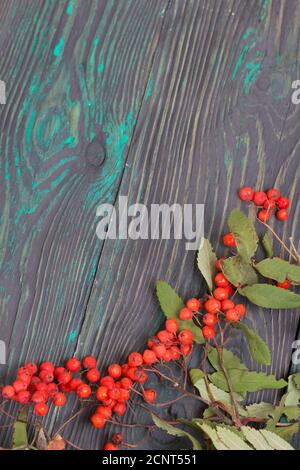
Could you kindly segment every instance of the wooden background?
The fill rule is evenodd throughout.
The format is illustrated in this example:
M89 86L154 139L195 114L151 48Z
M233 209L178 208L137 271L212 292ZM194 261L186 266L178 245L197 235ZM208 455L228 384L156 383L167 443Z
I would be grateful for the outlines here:
M142 348L148 335L157 329L162 319L154 295L154 282L159 278L169 281L184 297L203 293L204 282L194 268L195 253L186 251L184 240L109 240L102 242L96 236L96 208L101 202L117 203L118 195L127 195L130 203L205 203L205 232L221 254L220 238L230 209L237 205L237 189L245 183L262 189L275 185L293 200L292 216L286 224L275 224L282 236L299 238L299 195L300 107L291 103L291 82L299 77L299 46L300 0L0 0L0 79L7 83L7 104L0 107L1 189L0 259L1 263L0 292L0 339L6 342L8 350L8 366L0 366L1 384L12 378L18 364L26 360L48 359L58 361L74 354L95 353L103 369L108 363L125 359L130 350ZM272 366L260 368L286 377L291 367L292 343L297 335L299 315L292 311L272 312L251 308L245 320L267 340L273 353ZM112 433L112 427L97 432L82 417L67 430L70 440L85 448L99 449ZM155 435L140 446L153 449L183 447L170 438ZM238 336L232 347L253 367L242 336ZM44 420L49 431L55 429L67 411L62 409ZM129 429L125 437L132 443L141 439L141 430ZM279 398L279 393L264 393L250 397L252 401ZM12 435L4 428L0 430L0 445L8 445ZM131 412L124 419L128 422L144 419L144 411L138 408L134 417ZM193 406L177 406L175 413L193 414Z

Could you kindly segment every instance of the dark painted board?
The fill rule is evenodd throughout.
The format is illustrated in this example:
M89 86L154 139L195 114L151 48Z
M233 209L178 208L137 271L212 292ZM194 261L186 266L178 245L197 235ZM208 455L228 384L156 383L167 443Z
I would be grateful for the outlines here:
M179 1L132 2L127 1L82 3L68 16L63 1L54 14L47 2L29 4L36 14L35 28L40 32L42 51L30 52L34 43L34 28L18 10L14 15L12 4L4 2L7 53L2 57L7 83L13 72L8 64L14 64L19 102L2 109L6 114L1 136L6 152L1 164L6 191L1 194L6 224L1 224L3 244L4 276L2 302L6 339L11 338L10 371L19 360L32 355L42 357L51 350L53 360L72 352L97 354L103 367L112 361L124 359L131 350L141 348L147 336L156 330L161 320L153 292L156 278L166 279L185 296L203 292L204 285L194 268L194 253L186 251L184 242L176 240L132 241L128 240L98 242L95 236L95 208L101 201L114 202L117 194L128 195L130 203L206 203L205 231L221 254L220 237L229 209L236 206L236 189L245 182L259 187L277 185L294 200L295 217L285 227L275 224L284 237L299 235L299 108L291 103L291 82L299 76L298 53L300 4L295 0ZM267 312L251 307L246 320L265 337L274 353L270 370L279 375L287 375L299 318L290 312ZM99 448L113 430L94 431L82 418L69 430L72 441L86 447ZM178 443L160 436L140 444L147 448L176 447ZM14 25L27 32L12 49L10 29ZM232 345L252 367L243 339L239 338ZM134 442L141 440L141 431L128 429L127 440ZM193 404L177 406L174 412L192 414ZM34 70L42 70L42 85L35 85ZM275 399L274 393L264 393L251 400ZM65 37L61 52L59 46L53 63L53 51L60 43L59 37ZM30 125L30 114L37 107L37 121ZM77 99L82 112L77 123ZM161 390L160 401L167 401L167 394ZM65 137L62 123L66 121L69 127ZM144 411L137 409L139 419L145 419ZM70 134L75 140L61 145ZM31 214L31 203L37 204L37 209ZM56 106L64 118L56 117ZM45 19L50 26L42 30ZM27 140L23 132L30 130ZM24 326L33 325L24 333ZM64 158L74 159L62 164Z

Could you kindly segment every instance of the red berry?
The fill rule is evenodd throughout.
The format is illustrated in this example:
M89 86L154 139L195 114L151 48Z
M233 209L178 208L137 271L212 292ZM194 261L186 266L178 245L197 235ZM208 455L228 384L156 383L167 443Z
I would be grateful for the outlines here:
M95 368L91 369L90 368L86 374L86 378L89 382L94 383L98 381L99 381L100 377L100 372Z
M101 405L97 407L96 410L95 414L100 414L105 419L109 419L111 417L112 413L112 409L106 406Z
M163 358L164 355L166 351L166 347L162 344L158 344L156 345L155 345L151 348L152 350L155 354L158 359Z
M37 372L38 368L36 364L34 363L27 363L26 362L25 367L29 373L30 375L34 375Z
M219 287L223 287L223 288L228 286L229 284L229 282L226 278L222 272L220 272L215 276L214 281L216 286Z
M115 387L113 388L112 389L108 391L108 397L113 400L119 401L120 393L121 388Z
M123 416L125 414L126 410L126 405L124 403L120 402L118 402L113 408L113 412L118 416Z
M173 333L168 330L162 330L157 333L157 337L160 342L165 344L171 342L173 339ZM178 324L178 329L179 327L178 322L175 320L168 320L166 321L166 325L167 327L167 322L173 321L172 322L172 326L175 321L177 326ZM169 323L168 322L168 327L169 327Z
M91 395L92 391L89 385L82 383L84 384L79 385L76 390L76 393L79 398L87 398Z
M121 376L122 372L121 366L118 364L113 364L108 367L108 371L109 375L113 378L119 378Z
M118 449L112 442L108 442L104 445L103 450L113 451L114 450L118 450Z
M46 401L47 397L47 393L44 391L35 391L32 395L31 400L32 402L37 404L38 403L42 403Z
M127 402L130 398L130 394L129 390L126 390L122 388L120 388L119 391L119 396L118 401L123 402Z
M20 392L22 390L26 390L28 386L28 384L27 383L20 380L17 380L13 382L13 385L12 383L14 389L16 393Z
M63 393L59 392L53 395L55 396L52 397L52 401L55 406L58 407L62 407L66 403L67 399L65 395Z
M186 307L192 311L195 312L199 311L200 307L201 307L201 303L198 299L194 298L190 298L186 303Z
M108 398L108 388L105 386L101 385L96 391L96 396L97 400L102 401Z
M77 387L83 383L83 381L79 378L73 378L70 382L69 384L70 388L72 391L76 391Z
M278 219L282 221L287 220L289 215L287 210L285 209L281 209L277 211L276 215L277 219Z
M168 351L171 357L171 360L177 360L181 357L181 353L178 347L176 346L171 346L169 350L165 352L165 355Z
M7 385L3 387L2 392L2 396L5 398L11 399L15 394L15 390L13 386L9 385Z
M207 312L212 313L216 313L220 311L221 307L221 303L219 300L212 298L211 298L205 302L204 306L207 311Z
M167 319L165 323L166 330L169 333L176 333L178 331L179 325L177 321L178 320L172 319ZM171 335L167 335L168 339L170 336ZM161 330L164 331L165 331L165 330ZM164 342L163 340L162 342Z
M34 407L35 413L40 416L45 416L47 413L49 408L48 407L45 403L36 403Z
M193 311L188 308L182 308L179 313L179 318L184 321L185 321L189 320L193 318Z
M189 330L183 329L183 331L182 329L178 335L178 339L181 344L191 344L193 341L193 333Z
M166 350L166 351L162 358L163 362L170 362L172 359L172 355L170 351L171 350Z
M235 309L230 309L226 311L226 320L230 322L236 322L238 321L240 317L238 311L234 308Z
M124 439L122 434L120 433L115 433L112 437L112 443L115 445L121 445L123 443Z
M214 298L218 300L218 301L222 301L228 298L229 295L228 292L227 288L217 287L213 292L213 294Z
M285 281L281 282L277 282L277 287L279 287L283 289L289 289L291 287L291 283L287 278Z
M110 376L104 376L100 381L100 385L102 385L109 389L113 388L115 385L114 379Z
M229 247L234 248L236 247L236 241L234 235L232 233L228 233L223 236L223 241L224 245Z
M29 403L30 399L30 392L26 390L21 390L23 391L18 392L17 396L18 402L22 404L26 404Z
M90 417L90 420L92 424L95 428L103 428L105 425L106 421L105 417L104 417L100 414L96 413Z
M87 369L96 368L97 361L95 357L93 356L87 356L82 360L83 367Z
M157 358L154 352L150 350L145 350L143 354L143 362L146 364L153 364L153 363L157 362Z
M263 209L259 211L257 216L259 220L265 223L269 220L270 216L270 211L266 210L267 209Z
M204 324L209 326L213 326L217 323L217 319L215 315L210 313L206 313L203 317L203 322Z
M27 369L23 367L18 370L18 380L22 380L20 381L25 382L28 384L30 383L31 379L31 375Z
M63 384L65 385L69 383L72 379L73 378L71 374L69 372L65 371L64 371L57 376L57 380L59 384Z
M290 203L289 199L285 197L280 197L278 201L277 200L277 205L279 209L287 209L289 207L289 203Z
M157 394L155 390L151 389L145 389L143 393L144 398L146 402L151 403L153 403L155 400L157 396Z
M52 373L53 373L55 369L54 365L50 362L46 361L48 362L43 362L40 366L40 370L46 370Z
M263 205L267 198L267 194L264 192L255 192L253 200L254 204L258 206L263 206Z
M40 379L47 384L53 382L54 378L54 377L53 373L47 370L41 370L39 374Z
M268 199L271 199L276 201L279 200L280 196L280 192L279 190L275 188L272 188L267 191L267 195Z
M68 361L66 363L66 368L71 372L78 372L80 370L81 364L81 362L76 358L75 357L68 359Z
M47 385L47 392L51 398L52 397L54 396L54 394L58 393L59 390L57 385L56 384L52 382Z
M188 356L191 354L192 350L192 345L190 344L182 344L180 347L182 354L187 357Z
M129 355L128 360L128 365L131 367L137 367L141 366L143 362L143 358L141 354L137 352L133 352Z
M215 262L215 266L218 271L222 271L222 267L221 264L225 259L226 258L222 257Z
M221 307L222 311L226 311L226 310L234 308L235 305L234 304L231 300L227 299L223 300L225 301L222 301Z
M237 312L238 312L240 318L241 317L246 313L246 307L242 304L238 304L234 307Z
M254 196L254 190L250 187L242 187L239 192L239 196L242 201L252 201Z
M206 339L210 339L214 338L215 334L215 331L213 327L207 325L203 327L202 331L203 335Z
M133 384L131 379L127 377L125 377L121 379L120 384L121 382L121 387L125 389L129 389L133 387L132 386Z
M59 387L60 391L64 393L70 393L72 390L70 386L70 383L72 382L70 382L66 384L60 384Z
M135 375L135 381L141 384L146 382L148 380L148 376L146 372L143 370L136 370Z
M264 202L263 206L266 210L270 211L274 209L276 206L276 201L272 199L268 199Z
M54 369L54 377L56 377L56 378L63 373L67 371L66 370L64 367L58 367Z

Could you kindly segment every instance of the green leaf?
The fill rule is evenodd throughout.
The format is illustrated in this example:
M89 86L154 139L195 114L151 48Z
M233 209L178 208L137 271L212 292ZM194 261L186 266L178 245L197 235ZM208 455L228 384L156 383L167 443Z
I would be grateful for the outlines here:
M185 329L191 330L194 336L194 342L201 344L205 342L201 329L194 324L193 320L183 321L179 320L178 316L181 309L185 307L185 305L183 301L176 292L167 282L159 280L156 284L156 291L157 295L161 308L167 319L175 318L178 322L180 330Z
M271 361L271 354L268 346L263 339L259 336L252 330L240 322L233 325L238 329L242 330L246 336L247 341L250 353L253 359L259 364L263 364L270 365Z
M270 259L266 259L260 262L255 265L255 269L263 276L267 278L275 280L278 282L282 282L287 279L291 281L296 283L300 283L300 266L294 265L290 263L279 258L274 258Z
M27 431L26 426L27 428L27 419L25 414L21 412L22 413L19 413L18 417L14 424L13 429L13 448L18 448L22 447L26 448L28 444Z
M262 402L260 403L256 403L246 406L247 416L252 417L260 419L268 419L274 415L275 407L275 406L269 403Z
M296 308L300 307L300 296L290 291L267 284L254 284L254 285L241 288L238 289L238 292L242 295L246 297L253 303L261 307L268 308L279 309L283 309Z
M236 240L238 253L246 262L253 256L256 251L258 243L258 238L253 225L251 221L244 213L237 209L233 209L229 217L228 221L228 225L230 230L233 234Z
M246 439L255 449L256 450L273 450L273 448L269 445L267 441L261 433L257 430L248 426L243 426L241 429Z
M266 233L263 238L262 240L262 244L266 254L268 258L272 258L273 256L272 240L271 239L268 233Z
M246 366L241 362L239 358L230 351L225 348L223 348L223 361L226 369L235 369L248 370ZM210 347L208 351L208 359L211 364L217 371L221 370L218 353L216 348L212 347Z
M216 430L205 422L200 423L198 421L197 425L209 438L212 442L214 446L217 450L228 450L228 448L218 435Z
M211 399L207 389L206 384L204 379L204 375L202 371L198 369L191 369L189 373L192 382L195 387L199 392L200 396L205 400L210 401ZM229 393L222 390L210 383L210 390L215 400L223 403L231 407L232 403L231 397ZM245 410L240 406L239 407L240 415L246 416L247 414ZM237 400L242 402L243 397L237 394Z
M217 271L215 265L217 258L208 239L202 238L201 241L201 245L198 251L197 260L197 264L199 269L201 273L205 279L210 291L212 291L213 285L213 280L215 276Z
M297 389L300 391L300 372L299 372L295 374L294 373L293 378L294 384L295 384Z
M193 446L193 450L202 450L202 448L198 440L188 433L176 427L171 425L164 420L163 420L152 414L152 418L154 423L158 428L162 429L167 432L167 434L174 436L183 437L188 438L191 442Z
M294 450L294 448L283 439L279 436L274 433L264 429L260 431L260 432L264 437L272 448L276 450Z
M233 388L235 392L243 393L246 392L253 392L265 389L279 389L284 387L288 384L284 379L276 380L275 375L267 375L261 372L252 372L236 369L229 369L228 372L230 376ZM229 391L227 383L224 376L221 372L217 372L210 375L209 374L209 378L213 384L225 391Z
M238 256L230 257L221 262L222 271L225 277L235 286L251 285L258 282L258 278L256 273L249 261L245 262L240 255L236 255Z
M299 430L299 425L298 423L294 423L288 426L280 427L275 428L272 432L279 436L283 439L289 442L292 438L294 434L296 434Z
M218 436L224 443L228 449L229 450L253 450L249 445L245 443L243 439L241 438L235 433L230 430L225 428L225 427L218 426L217 425L216 430Z
M288 378L288 386L287 393L285 401L285 406L298 406L300 403L300 391L297 387L295 383L295 376L300 376L300 372L296 374L290 375Z

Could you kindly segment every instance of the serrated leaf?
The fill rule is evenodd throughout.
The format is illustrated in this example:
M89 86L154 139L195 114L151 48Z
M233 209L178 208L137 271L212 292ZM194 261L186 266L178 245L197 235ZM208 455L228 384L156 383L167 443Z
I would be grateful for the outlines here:
M218 435L215 429L206 423L202 422L203 423L198 422L197 425L209 438L212 442L214 446L217 450L229 450L229 449L221 439Z
M249 392L253 392L265 389L279 389L284 387L288 384L284 379L277 380L274 375L266 375L265 373L261 372L246 371L237 369L229 369L228 372L230 376L232 383L233 388L236 392L240 393ZM213 384L225 391L229 391L227 383L224 376L221 372L216 372L208 376Z
M275 406L269 403L262 402L260 403L256 403L246 406L247 416L252 417L260 419L268 419L273 416L275 410Z
M285 406L298 406L300 403L300 391L297 387L294 380L295 375L300 375L299 372L298 374L294 374L289 376L288 379L288 386L287 393L285 401Z
M298 423L294 423L288 426L280 427L275 428L272 432L279 436L283 439L289 442L292 438L294 434L296 434L299 430L299 425Z
M293 381L297 389L300 391L300 372L299 372L293 375Z
M263 238L262 240L262 244L265 251L266 255L268 258L272 258L273 256L273 252L272 241L268 233L266 233Z
M220 426L216 426L216 431L218 436L224 443L228 449L229 450L253 450L249 445L245 443L242 439L233 432L230 430Z
M193 320L186 321L182 321L178 319L179 311L186 306L181 298L176 292L167 282L159 280L156 284L156 291L159 302L162 310L166 318L170 319L175 318L178 322L180 330L185 329L191 330L194 336L194 341L199 344L203 344L205 341L200 328L194 324Z
M275 280L278 282L282 282L288 279L293 282L300 283L300 266L294 265L290 263L279 258L275 258L263 260L255 265L255 269L263 276L267 278Z
M51 441L50 439L47 449L51 451L59 451L64 450L66 446L66 442L64 440L61 435L57 434Z
M259 364L263 364L270 365L271 361L271 354L268 346L263 339L259 336L252 330L240 322L233 325L238 329L242 330L246 337L250 353L253 359Z
M27 420L25 415L21 413L20 412L17 419L14 423L13 428L13 448L18 448L22 447L26 448L28 444L27 431Z
M188 438L191 442L193 446L193 450L202 450L201 444L199 443L200 442L187 432L180 429L176 427L171 425L165 421L153 414L152 415L152 419L154 423L158 428L162 429L167 432L167 434L174 436L183 437Z
M223 361L226 369L235 369L248 370L246 366L241 362L239 358L230 351L225 348L223 348ZM210 347L208 351L208 359L211 364L216 370L220 371L221 369L219 361L219 357L216 348Z
M257 430L248 426L243 426L241 429L246 439L255 449L256 450L273 450L273 449L268 443L261 433Z
M246 297L253 303L261 307L267 308L280 309L285 309L296 308L300 307L300 296L290 291L267 284L254 284L254 285L241 288L238 289L238 292L242 295Z
M228 221L228 225L230 230L233 234L236 240L238 254L246 261L250 260L255 253L257 248L258 242L258 238L252 222L244 213L237 209L233 209L230 214Z
M258 282L258 278L256 273L249 261L245 262L240 255L236 255L238 256L230 257L221 262L222 271L224 275L228 280L232 284L237 287L238 286L250 285L254 284Z
M281 437L270 431L264 429L260 431L261 433L265 438L271 447L276 450L294 450L294 448L283 439Z
M203 377L203 373L198 369L191 369L189 373L192 382L195 387L199 392L200 396L205 400L211 401L211 399L207 389L205 381ZM210 390L215 400L224 403L230 407L232 406L232 402L230 394L220 389L213 384L210 384ZM239 405L239 411L240 415L245 416L247 415L246 411ZM237 401L243 401L243 396L236 394ZM200 372L200 374L197 373ZM213 409L212 412L213 414Z
M217 271L215 265L217 258L213 249L208 239L202 238L201 241L201 245L198 251L197 258L197 264L199 269L201 273L205 279L210 291L212 291L213 285L213 280L215 276Z

